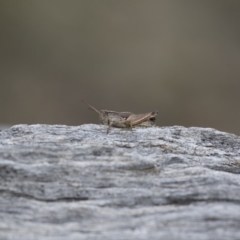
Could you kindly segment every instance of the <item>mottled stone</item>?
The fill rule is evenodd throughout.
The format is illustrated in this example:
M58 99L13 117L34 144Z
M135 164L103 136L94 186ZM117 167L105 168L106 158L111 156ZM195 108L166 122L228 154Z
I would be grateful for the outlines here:
M178 126L168 127L134 128L133 130L112 128L107 136L107 126L89 124L75 127L55 125L17 125L0 132L0 240L22 240L43 239L52 240L99 239L104 240L111 239L176 239L180 240L193 239L240 239L240 137L208 128L186 128Z

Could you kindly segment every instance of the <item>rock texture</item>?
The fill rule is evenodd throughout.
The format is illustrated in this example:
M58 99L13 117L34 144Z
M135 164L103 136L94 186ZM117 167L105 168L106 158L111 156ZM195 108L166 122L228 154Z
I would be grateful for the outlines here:
M92 239L96 240L117 239L176 239L180 240L193 239L240 239L240 137L212 129L200 128L168 127L136 128L132 131L123 129L111 129L110 133L106 135L106 126L88 124L76 127L41 125L18 125L0 132L0 240L29 240L36 239L59 240Z

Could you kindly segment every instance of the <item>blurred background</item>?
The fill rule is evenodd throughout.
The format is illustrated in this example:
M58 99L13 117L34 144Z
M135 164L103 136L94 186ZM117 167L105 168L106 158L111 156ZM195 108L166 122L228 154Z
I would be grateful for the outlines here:
M5 126L24 123L29 124L38 123L76 125L87 123L98 123L98 116L87 108L80 100L83 99L99 109L144 113L157 109L159 110L157 125L162 126L178 125L189 126L210 127L240 135L240 113L239 109L240 95L240 1L236 0L221 1L217 0L163 0L159 1L149 0L40 0L28 0L18 1L0 0L0 27L1 31L0 44L0 126Z

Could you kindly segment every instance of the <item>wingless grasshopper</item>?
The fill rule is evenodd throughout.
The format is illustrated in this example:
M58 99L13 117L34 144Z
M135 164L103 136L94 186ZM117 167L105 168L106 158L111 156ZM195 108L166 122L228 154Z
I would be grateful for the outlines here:
M83 102L88 105L88 108L94 111L99 114L100 122L101 124L108 125L108 129L107 132L108 134L111 127L122 128L131 128L136 126L149 127L154 126L155 124L156 117L159 111L155 111L143 114L136 114L129 112L119 112L107 110L98 110L89 104L82 100L82 102Z

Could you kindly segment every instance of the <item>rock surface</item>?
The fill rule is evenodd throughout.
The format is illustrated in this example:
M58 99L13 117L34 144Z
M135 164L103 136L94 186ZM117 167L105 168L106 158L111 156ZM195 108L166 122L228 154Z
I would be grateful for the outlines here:
M200 128L187 128L176 126L170 127L136 128L132 131L123 129L111 129L110 133L106 136L106 126L89 124L75 127L42 125L17 125L0 132L0 240L29 240L36 239L59 240L92 239L96 240L117 239L176 239L180 240L193 239L240 239L240 137L212 129Z

